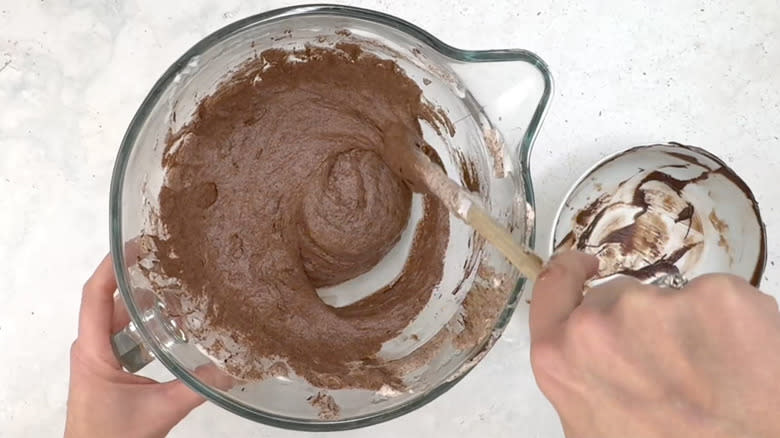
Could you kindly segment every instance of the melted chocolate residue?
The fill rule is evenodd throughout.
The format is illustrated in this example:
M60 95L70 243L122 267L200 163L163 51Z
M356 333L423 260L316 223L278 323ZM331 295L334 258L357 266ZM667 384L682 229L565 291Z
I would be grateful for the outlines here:
M638 187L640 187L644 184L651 181L657 181L662 183L670 188L680 195L685 187L686 187L690 184L698 182L708 178L713 171L708 170L696 177L688 180L681 180L659 171L654 171L649 174L639 183Z
M756 216L760 220L758 205L752 193L743 180L736 175L724 162L703 149L676 143L669 143L680 148L703 154L717 163L718 167L714 168L705 165L697 158L683 152L665 151L668 155L684 161L689 164L672 164L664 167L683 168L692 164L705 169L700 175L690 179L679 179L658 170L648 173L636 186L630 203L619 202L605 203L605 199L609 198L609 194L603 194L585 207L575 216L574 221L577 225L585 227L576 240L572 229L560 243L575 239L575 246L579 251L594 246L588 243L598 224L610 209L619 206L629 206L639 208L634 215L634 223L623 226L611 232L599 242L598 246L611 243L619 244L627 252L634 250L636 233L640 231L635 222L646 214L651 207L647 199L647 183L654 182L661 183L680 196L688 185L705 180L713 175L722 175L736 185L752 203ZM672 253L662 256L656 261L638 270L625 270L621 272L638 278L647 279L662 273L679 273L675 263L696 245L686 245ZM761 238L759 259L751 280L751 284L758 286L766 260L765 227L761 224ZM694 206L689 203L677 213L675 223L689 221L685 236L686 240L693 224ZM617 184L621 187L636 176L635 174ZM604 162L601 167L624 154L619 154ZM648 148L656 145L650 145L630 149L631 151Z
M607 194L603 194L577 214L575 220L577 224L584 226L588 221L592 217L596 214L600 206L604 203L607 198Z
M637 221L642 215L646 214L650 206L646 199L646 192L641 187L651 181L660 182L673 190L679 195L687 185L703 180L709 177L712 171L706 171L694 178L687 180L678 179L659 171L652 171L639 182L634 192L631 205L640 209L634 216L634 222L609 233L599 244L615 243L620 244L626 253L634 250L637 228ZM659 273L680 273L673 264L692 248L692 246L686 246L669 255L662 256L659 260L639 270L626 270L620 273L630 274L638 278L647 279ZM621 202L607 204L598 211L593 219L583 231L577 242L577 248L582 251L587 247L592 233L598 225L601 218L613 207L624 204ZM691 218L693 214L693 206L689 204L678 214L677 222ZM604 195L583 209L589 216L594 210L598 209ZM621 185L630 180L632 177L620 182ZM577 223L583 225L579 220L581 215L577 215Z
M610 243L617 243L623 246L626 252L634 250L634 237L636 230L637 224L634 222L632 223L609 233L598 245L602 245Z
M688 203L686 207L682 210L680 212L675 220L675 224L686 220L691 220L693 216L694 212L694 208L692 204Z
M668 255L663 257L657 261L637 270L626 269L617 272L617 274L629 275L640 280L644 280L656 277L659 274L680 274L679 268L674 264L678 261L688 252L699 244L691 244L680 248Z

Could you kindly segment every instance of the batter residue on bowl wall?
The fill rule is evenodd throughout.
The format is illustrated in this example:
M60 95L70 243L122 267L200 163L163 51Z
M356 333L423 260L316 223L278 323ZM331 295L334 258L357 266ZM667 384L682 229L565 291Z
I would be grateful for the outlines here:
M199 105L196 118L168 140L164 163L168 176L160 194L160 216L167 235L151 237L162 274L180 281L180 292L205 312L201 336L210 329L231 334L232 341L247 350L228 348L223 340L204 344L212 354L223 348L232 351L225 361L228 371L242 378L261 378L269 371L258 358L270 358L278 371L280 360L315 386L326 388L358 387L377 390L385 384L400 385L399 379L374 356L384 342L396 336L420 312L441 279L449 231L448 212L437 199L424 195L424 217L418 224L411 252L400 276L389 286L353 304L338 308L327 306L316 294L315 288L336 284L370 270L398 240L409 219L413 183L402 176L403 169L390 169L386 157L412 145L386 141L385 131L399 125L421 136L420 119L446 131L450 121L441 126L443 115L421 101L421 89L393 62L362 52L358 46L344 44L335 49L309 48L295 53L269 49L245 65Z

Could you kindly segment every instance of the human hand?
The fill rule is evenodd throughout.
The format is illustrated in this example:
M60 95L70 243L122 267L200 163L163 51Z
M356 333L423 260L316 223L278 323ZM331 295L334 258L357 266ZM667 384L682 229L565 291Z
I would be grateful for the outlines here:
M178 380L162 383L123 371L113 352L110 341L112 334L120 330L127 322L126 315L115 314L113 292L117 289L110 256L106 256L84 287L79 320L78 338L71 347L70 382L65 433L65 438L87 438L100 437L123 438L153 438L164 437L179 421L205 400Z
M707 275L694 280L679 291L641 284L633 279L619 278L592 289L582 298L583 283L597 271L596 258L575 252L566 252L554 258L536 282L530 312L532 366L539 387L557 410L567 438L780 437L780 316L776 301L737 277L725 275Z

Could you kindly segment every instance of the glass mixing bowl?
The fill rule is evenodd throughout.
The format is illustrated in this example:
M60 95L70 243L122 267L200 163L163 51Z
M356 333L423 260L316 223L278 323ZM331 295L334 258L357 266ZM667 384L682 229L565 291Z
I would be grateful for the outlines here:
M421 88L426 99L443 110L455 125L455 136L441 136L424 127L425 138L437 151L449 175L460 184L470 188L494 217L511 231L517 240L533 246L534 226L534 204L529 169L530 150L551 95L551 78L545 64L535 55L523 50L462 51L449 46L417 27L392 16L352 7L317 5L282 9L250 17L224 27L192 47L161 76L135 115L122 142L115 165L110 194L110 244L120 293L132 322L113 338L114 350L127 370L136 371L156 357L181 381L211 401L232 412L253 420L284 428L322 431L354 428L381 422L411 411L438 397L463 377L488 351L509 321L525 283L503 257L460 221L450 217L450 238L445 257L444 276L425 309L403 334L383 345L383 353L398 360L413 352L426 354L424 364L412 367L405 376L408 391L373 391L350 389L327 391L327 401L338 404L338 415L325 415L317 403L326 395L300 378L277 377L254 382L237 381L226 374L186 332L187 317L176 313L164 298L155 294L139 266L139 237L148 229L165 176L162 161L166 138L190 120L200 100L212 93L231 71L264 50L301 48L306 44L329 46L346 41L359 44L364 50L382 58L392 58ZM404 259L393 252L368 273L348 283L336 296L376 288L394 276ZM467 348L437 336L447 327L463 323L464 299L476 299L470 318L486 327ZM479 316L481 306L474 292L479 285L493 295L481 297L498 303L496 313ZM321 298L328 303L328 291L321 291Z

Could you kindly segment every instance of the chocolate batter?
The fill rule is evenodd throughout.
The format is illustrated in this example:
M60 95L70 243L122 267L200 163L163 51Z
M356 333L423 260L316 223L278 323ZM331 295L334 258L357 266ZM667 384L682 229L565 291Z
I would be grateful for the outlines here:
M227 332L255 358L279 358L314 385L325 388L355 387L377 389L396 380L375 356L384 342L396 336L421 311L441 277L449 230L448 211L431 195L424 195L424 217L418 225L410 256L401 275L390 285L347 307L335 308L322 303L314 288L337 284L370 270L397 242L408 221L413 188L420 189L398 163L401 150L416 145L395 141L387 133L400 127L421 137L420 118L440 130L452 124L421 100L421 89L393 62L362 52L358 46L343 44L334 49L312 48L293 53L270 49L245 65L199 105L195 119L168 141L164 162L168 178L160 194L160 217L168 235L153 237L162 272L181 281L181 293L204 308L207 327Z

